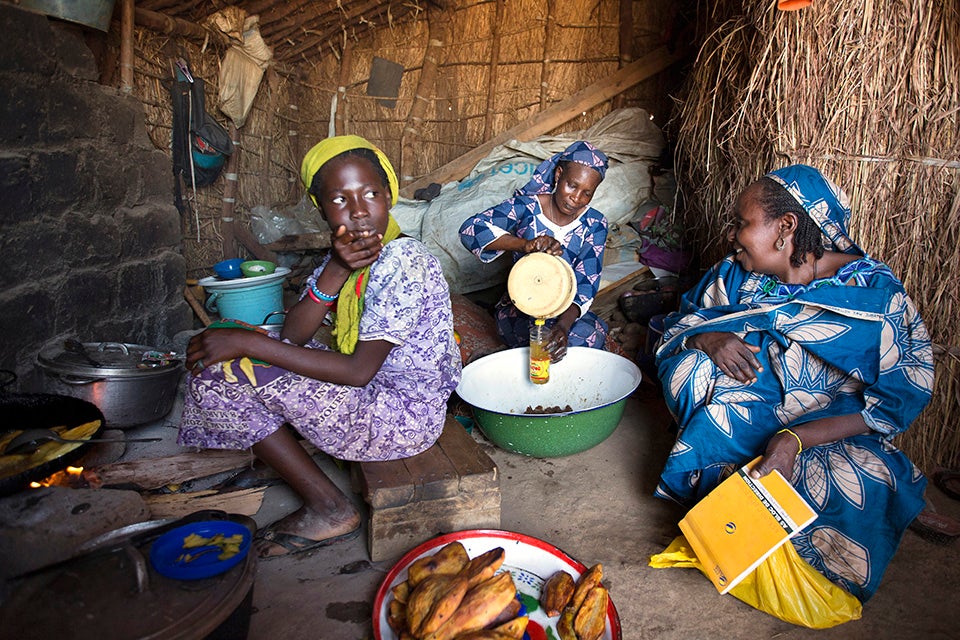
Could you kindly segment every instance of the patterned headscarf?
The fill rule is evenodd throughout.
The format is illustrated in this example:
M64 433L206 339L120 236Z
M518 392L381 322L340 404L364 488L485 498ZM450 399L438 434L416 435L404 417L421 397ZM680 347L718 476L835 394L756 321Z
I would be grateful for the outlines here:
M605 175L608 164L607 156L587 141L577 141L562 152L554 155L541 163L534 172L533 176L528 183L514 193L515 196L549 193L553 191L557 165L562 162L577 162L595 170L599 173L602 181Z
M768 173L766 177L771 178L786 189L803 208L819 228L826 242L825 247L829 250L858 255L865 254L853 241L848 234L848 226L851 215L848 197L840 188L814 168L803 164L796 164Z
M354 352L359 336L359 321L363 311L364 299L370 266L352 272L341 289L337 300L333 331L333 348L340 352L348 355ZM391 195L391 206L396 204L398 196L398 180L394 169L384 153L364 138L353 135L344 135L325 139L315 145L305 156L301 166L301 179L308 191L316 174L328 161L342 153L356 149L368 149L373 151L387 176ZM384 245L398 237L401 233L400 227L392 215L388 215L388 225L382 240ZM315 199L311 193L311 198L320 209Z
M324 139L312 147L305 156L301 165L301 179L308 193L315 175L325 163L341 153L356 149L368 149L374 152L378 158L387 176L391 195L391 206L396 205L399 192L398 179L394 169L386 155L377 147L362 137L354 135L342 135ZM320 207L311 193L311 198L316 206Z

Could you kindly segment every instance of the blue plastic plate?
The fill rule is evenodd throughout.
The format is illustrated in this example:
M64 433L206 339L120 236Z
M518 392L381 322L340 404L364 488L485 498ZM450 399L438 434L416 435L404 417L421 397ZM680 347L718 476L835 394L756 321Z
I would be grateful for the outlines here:
M187 524L167 532L155 541L150 552L151 563L155 570L166 577L184 580L192 580L201 579L217 575L227 571L242 561L249 551L252 537L249 529L244 525L227 520L221 521L203 521ZM184 561L184 555L201 552L206 548L184 548L184 541L191 534L196 534L205 538L211 538L221 533L225 539L240 533L243 537L239 551L232 556L223 560L218 559L221 551L217 549L204 553L189 561Z

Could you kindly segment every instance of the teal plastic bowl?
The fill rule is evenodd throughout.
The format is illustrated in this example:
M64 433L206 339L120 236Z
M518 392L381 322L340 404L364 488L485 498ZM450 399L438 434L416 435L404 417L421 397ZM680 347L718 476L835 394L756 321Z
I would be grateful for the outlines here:
M563 361L550 365L550 381L538 386L529 381L529 349L521 348L502 351L480 358L464 367L456 394L473 407L474 419L481 432L493 443L506 450L533 457L561 457L583 452L601 443L613 433L622 417L627 397L637 388L641 379L640 370L631 360L613 353L585 347L571 347ZM529 413L538 409L561 408L553 413Z

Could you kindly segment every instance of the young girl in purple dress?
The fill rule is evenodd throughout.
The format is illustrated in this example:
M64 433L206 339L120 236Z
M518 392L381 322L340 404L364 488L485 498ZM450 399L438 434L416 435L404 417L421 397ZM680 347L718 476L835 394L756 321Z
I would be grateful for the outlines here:
M513 252L514 262L528 253L543 252L560 257L572 266L577 281L574 302L554 320L550 321L548 348L554 361L561 360L568 346L586 346L603 350L608 329L605 323L589 309L599 289L608 224L602 213L589 206L596 189L604 178L608 163L607 157L589 142L579 141L539 165L530 181L510 198L496 206L468 218L459 229L462 244L484 262L491 262L506 251ZM505 293L496 308L497 330L504 343L511 348L529 345L529 329L534 319L519 311Z
M300 552L357 535L361 518L352 504L306 453L287 425L323 452L341 460L376 461L409 457L428 449L442 433L447 400L459 381L461 360L454 338L449 290L437 260L417 240L403 236L389 211L398 194L397 177L383 152L358 136L339 136L320 141L305 157L300 171L303 182L332 231L332 252L310 277L298 303L290 309L280 335L235 328L208 329L190 340L185 366L192 372L177 441L184 446L226 449L252 448L254 454L277 472L303 499L302 507L259 533L257 547L262 558ZM329 315L333 323L333 341L328 347L313 338Z

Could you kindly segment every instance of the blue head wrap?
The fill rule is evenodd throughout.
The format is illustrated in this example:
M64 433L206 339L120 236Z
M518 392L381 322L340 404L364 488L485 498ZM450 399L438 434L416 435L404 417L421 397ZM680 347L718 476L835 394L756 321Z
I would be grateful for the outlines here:
M768 173L766 177L771 178L786 189L801 206L820 229L825 241L825 249L864 256L863 252L853 241L848 234L848 225L851 215L848 197L840 188L814 168L808 165L796 164Z
M577 141L562 152L556 154L544 161L538 166L529 182L515 192L514 196L548 193L553 192L557 166L562 162L577 162L595 170L599 173L602 181L604 177L608 164L607 156L590 143L585 141Z

